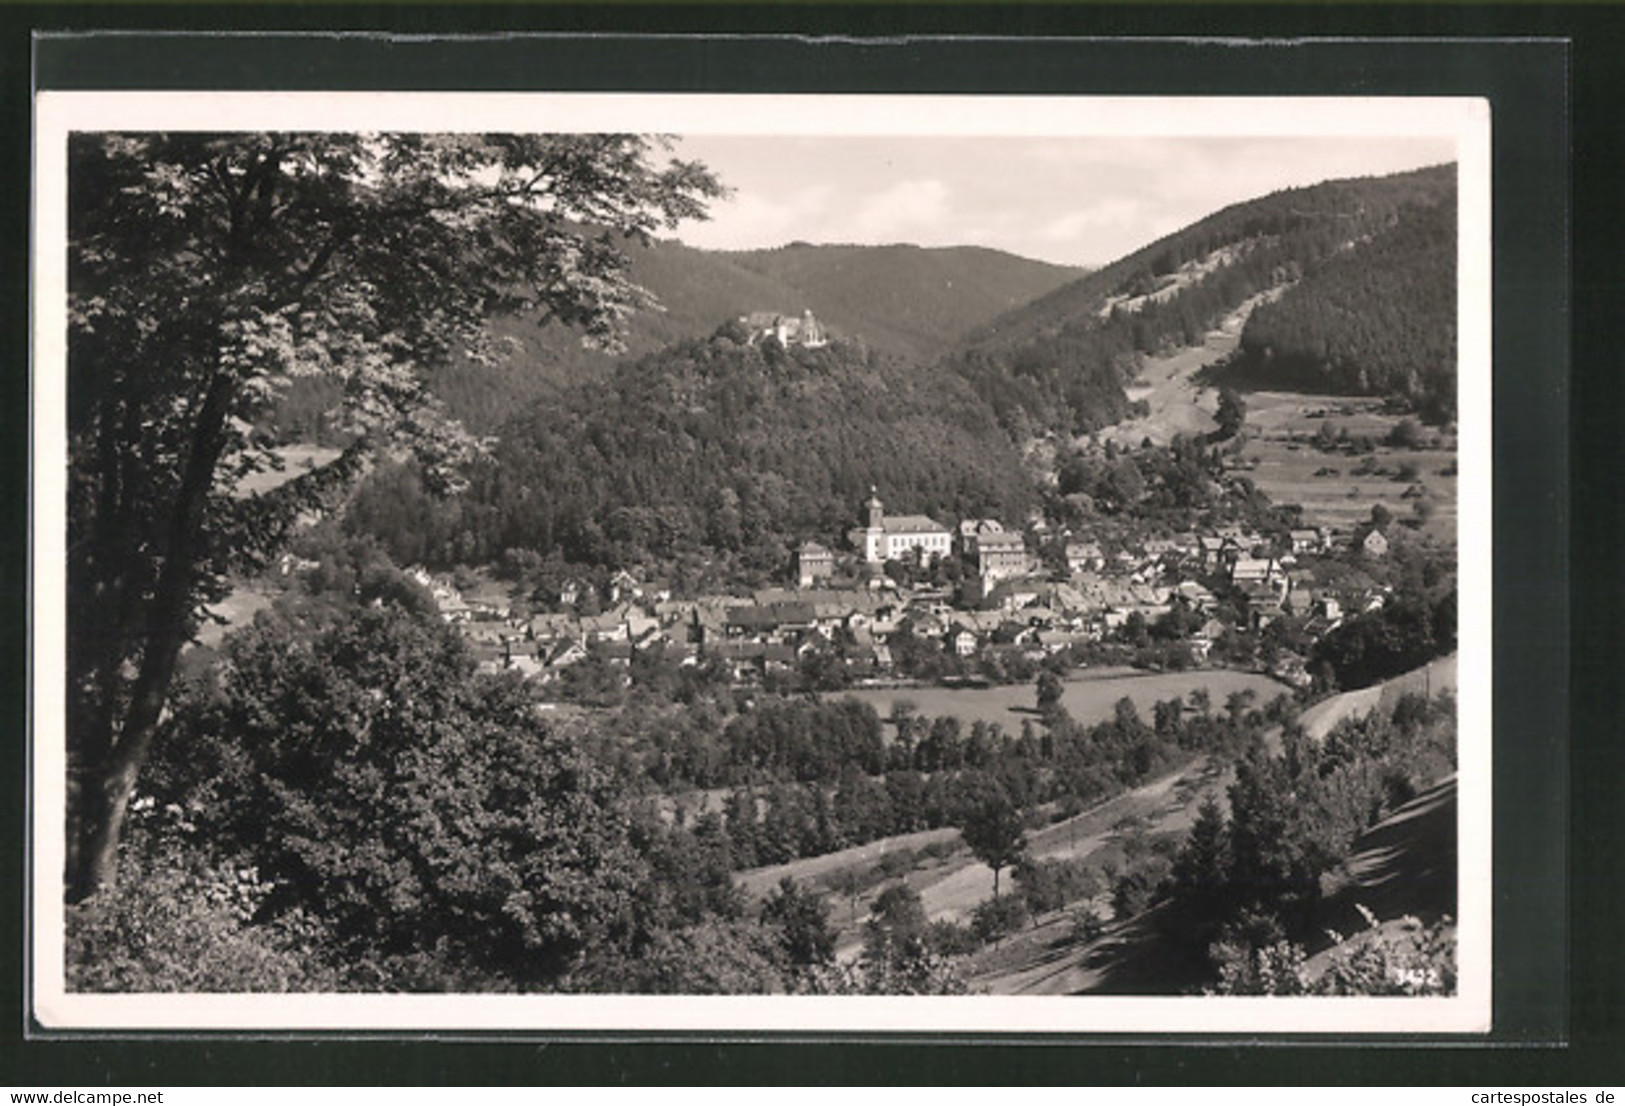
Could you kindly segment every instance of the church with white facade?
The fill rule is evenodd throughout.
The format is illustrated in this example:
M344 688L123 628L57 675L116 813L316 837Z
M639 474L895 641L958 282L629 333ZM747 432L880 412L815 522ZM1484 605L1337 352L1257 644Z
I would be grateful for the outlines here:
M951 550L951 533L947 528L928 517L920 515L887 516L882 503L872 487L870 498L865 505L867 513L867 526L854 529L848 535L850 542L868 564L879 564L902 556L912 549L918 549L925 560L933 556L947 557Z

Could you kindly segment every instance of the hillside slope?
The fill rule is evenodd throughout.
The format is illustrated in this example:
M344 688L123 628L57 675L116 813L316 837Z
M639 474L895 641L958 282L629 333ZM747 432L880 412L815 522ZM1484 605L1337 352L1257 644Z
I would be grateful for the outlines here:
M1455 166L1450 164L1381 177L1339 180L1276 192L1225 208L972 330L964 340L966 346L1011 347L1089 319L1097 320L1114 306L1128 314L1180 298L1177 294L1213 282L1237 267L1256 273L1264 261L1285 263L1312 264L1328 259L1358 239L1393 224L1403 206L1432 207L1455 195Z
M1453 249L1455 166L1447 165L1384 177L1327 182L1234 205L972 330L945 364L970 382L1013 432L1082 433L1123 419L1131 409L1121 387L1136 377L1143 357L1200 344L1205 334L1259 294L1304 286L1305 292L1264 306L1278 334L1333 335L1332 359L1342 365L1345 346L1365 359L1364 372L1353 370L1351 386L1417 400L1444 392L1453 382L1454 297L1436 294L1438 285L1453 287L1453 268L1440 262ZM1328 300L1347 299L1358 289L1359 311L1323 309ZM1430 340L1407 342L1403 335L1424 335Z
M1456 344L1455 305L1456 204L1449 199L1432 206L1406 205L1397 212L1393 223L1311 270L1277 300L1255 311L1242 332L1240 351L1220 378L1256 386L1363 395L1396 395L1410 401L1433 422L1454 417Z

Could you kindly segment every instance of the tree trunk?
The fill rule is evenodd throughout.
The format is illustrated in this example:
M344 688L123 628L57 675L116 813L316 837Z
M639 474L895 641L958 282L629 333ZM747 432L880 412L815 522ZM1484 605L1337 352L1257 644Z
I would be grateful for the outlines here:
M235 391L230 375L219 371L212 380L200 411L170 525L170 534L145 629L141 665L118 737L97 764L89 767L79 793L80 810L69 814L81 824L67 827L82 842L77 852L70 850L71 867L67 875L69 901L79 901L110 885L116 877L119 845L135 784L149 753L166 702L179 654L189 635L198 556L208 495L224 441L222 433Z

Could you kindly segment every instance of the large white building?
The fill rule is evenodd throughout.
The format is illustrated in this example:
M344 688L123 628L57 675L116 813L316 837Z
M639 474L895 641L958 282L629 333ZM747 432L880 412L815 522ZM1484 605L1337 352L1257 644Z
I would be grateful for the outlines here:
M1006 531L998 521L990 520L968 520L960 524L962 552L975 560L977 573L986 580L1007 578L1026 574L1030 567L1023 536L1019 531Z
M868 526L849 531L849 539L868 564L879 564L904 555L912 549L918 549L922 557L947 556L951 549L951 532L927 516L909 515L888 517L878 497L871 488L871 496L866 505Z

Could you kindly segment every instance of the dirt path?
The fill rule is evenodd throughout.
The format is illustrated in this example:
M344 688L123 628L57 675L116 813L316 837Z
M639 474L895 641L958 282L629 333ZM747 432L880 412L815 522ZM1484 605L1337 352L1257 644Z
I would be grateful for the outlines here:
M1433 695L1445 690L1454 690L1457 682L1457 659L1454 653L1383 683L1333 696L1313 705L1302 713L1301 722L1307 735L1316 740L1322 740L1342 720L1366 715L1379 708L1392 708L1404 694L1411 693Z
M1029 833L1030 853L1037 859L1083 859L1111 845L1119 834L1115 827L1126 818L1142 818L1151 833L1177 832L1188 829L1203 795L1223 791L1231 776L1200 757L1178 769L1068 819ZM992 893L992 871L962 847L949 856L908 873L903 880L920 895L926 913L931 920L963 920ZM856 956L862 946L862 926L870 903L888 884L882 883L860 896L855 907L847 899L832 903L837 935L837 955L844 959ZM741 874L739 882L760 894L778 881L773 874L805 874L782 872L793 864ZM950 828L871 844L865 850L924 838L958 841L958 831ZM1010 889L1008 870L1001 877L1001 891ZM821 867L826 875L842 866L837 863ZM813 861L828 861L843 854L831 854ZM864 850L845 850L850 855Z
M1215 428L1216 392L1198 388L1191 377L1202 368L1230 355L1237 347L1242 328L1254 307L1279 295L1279 290L1271 290L1248 299L1205 336L1201 345L1182 349L1164 357L1146 359L1139 379L1125 389L1131 401L1144 400L1150 407L1149 415L1123 422L1099 432L1100 441L1112 440L1121 445L1138 445L1145 437L1160 445L1167 444L1177 434L1196 435L1209 433Z
M866 844L768 867L747 870L736 875L736 882L748 895L759 896L767 894L787 876L801 883L820 880L850 867L868 867L888 854L905 849L920 849L933 844L956 839L959 831L952 826L880 839Z

